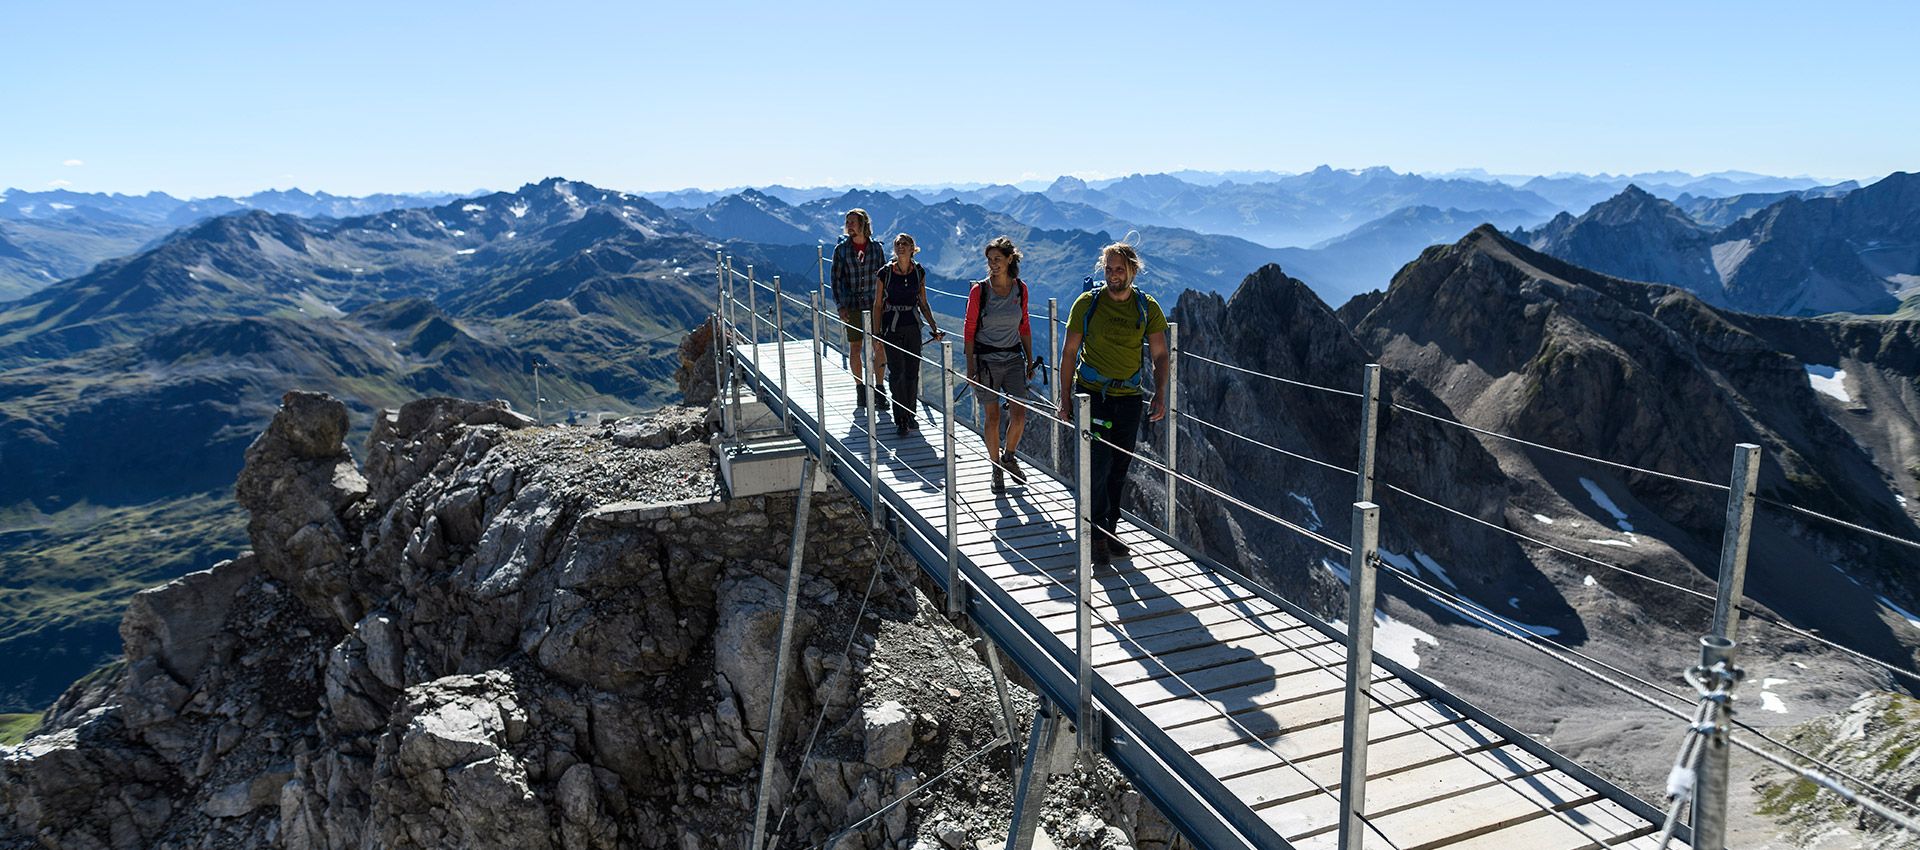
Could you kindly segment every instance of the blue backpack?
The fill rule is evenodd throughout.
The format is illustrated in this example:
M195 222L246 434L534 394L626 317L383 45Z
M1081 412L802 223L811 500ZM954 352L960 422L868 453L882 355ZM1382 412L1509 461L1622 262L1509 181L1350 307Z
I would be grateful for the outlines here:
M1079 365L1078 376L1081 380L1100 387L1103 397L1109 390L1122 389L1144 392L1144 379L1147 373L1148 356L1144 345L1140 364L1131 375L1123 379L1109 378L1090 365L1084 356L1086 341L1090 334L1091 320L1100 303L1105 300L1098 291L1106 286L1103 282L1097 282L1091 275L1084 279L1087 293L1093 293L1092 301L1083 318L1081 350L1078 354ZM1136 328L1143 331L1147 318L1144 295L1136 287L1133 299L1137 309Z

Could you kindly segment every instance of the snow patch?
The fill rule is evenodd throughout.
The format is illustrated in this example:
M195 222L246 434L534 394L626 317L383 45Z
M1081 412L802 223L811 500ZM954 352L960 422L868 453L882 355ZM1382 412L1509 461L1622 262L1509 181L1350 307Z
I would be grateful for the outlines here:
M1379 554L1384 561L1407 572L1418 575L1424 572L1429 573L1453 590L1459 590L1459 586L1449 576L1445 568L1423 552L1416 549L1409 558L1381 547Z
M517 237L517 231L509 231L505 238L509 239L513 239Z
M1324 524L1311 498L1295 492L1289 492L1287 495L1302 506L1307 511L1309 528L1316 531L1321 530Z
M453 230L452 235L456 237L462 237L466 235L466 231L462 230Z
M456 255L471 255L476 253L477 249L468 248L456 251Z
M1614 539L1606 539L1588 538L1585 542L1601 545L1625 548L1631 548L1633 544L1629 541Z
M1597 586L1598 582L1592 575L1586 575L1583 579L1583 585L1587 587L1592 587Z
M463 205L462 211L469 212L484 212L487 208L483 205L468 203L470 204Z
M1761 696L1761 710L1784 714L1788 713L1788 708L1782 699L1776 694L1770 691L1762 691Z
M1633 525L1628 520L1628 516L1595 481L1587 478L1580 478L1579 482L1598 506L1612 516L1620 530L1631 532L1635 530Z
M509 207L509 212L516 218L523 218L530 209L530 205L526 202L522 201Z
M1878 596L1877 601L1903 618L1914 628L1920 629L1920 616L1913 613L1895 604L1887 596Z
M1534 520L1543 524L1552 525L1557 521L1552 518L1538 513L1532 515Z
M1818 392L1844 403L1851 403L1852 399L1844 384L1846 371L1837 367L1811 364L1806 364L1805 368L1811 388Z
M75 209L74 205L57 202L49 202L48 207L53 210L60 211Z
M1399 620L1396 620L1377 610L1374 615L1374 648L1376 652L1410 669L1418 669L1420 660L1418 650L1421 644L1437 647L1439 642L1434 636ZM1334 620L1331 624L1344 630L1345 620Z

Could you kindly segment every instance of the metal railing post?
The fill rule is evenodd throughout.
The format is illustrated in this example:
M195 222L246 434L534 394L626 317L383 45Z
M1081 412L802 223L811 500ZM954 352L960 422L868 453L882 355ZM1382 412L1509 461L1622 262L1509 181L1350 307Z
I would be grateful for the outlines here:
M1166 504L1163 528L1168 535L1177 539L1176 522L1177 447L1178 443L1178 336L1177 323L1169 322L1167 331L1168 353L1168 375L1166 413Z
M1061 388L1058 382L1070 379L1062 371L1061 365L1065 360L1061 355L1057 338L1057 299L1049 298L1047 302L1048 332L1048 357L1052 358L1054 383L1048 389L1053 398L1057 398ZM1057 473L1063 466L1060 451L1060 426L1048 419L1047 426L1049 441L1049 461Z
M726 259L726 311L728 315L728 349L730 367L729 372L731 415L728 434L730 438L736 437L742 415L741 410L741 370L736 342L739 338L737 323L738 299L733 287L735 277L729 255Z
M870 505L870 526L877 530L882 526L881 515L881 501L878 489L878 419L879 407L875 369L869 368L865 373L865 381L868 388L869 404L867 414L866 429L868 433L868 469ZM874 338L874 319L872 310L866 310L861 312L865 339L862 345L870 345Z
M782 423L790 432L792 427L791 416L791 397L788 390L788 383L784 320L784 299L779 275L773 277L775 341L777 345L778 379Z
M761 317L757 309L757 285L754 278L753 265L749 264L747 268L748 286L748 303L750 316L751 340L755 348L755 363L757 369L760 365L758 358L759 354L760 334L759 326Z
M733 437L733 427L731 421L731 411L723 394L725 384L724 341L724 319L717 308L712 317L710 344L710 353L714 362L715 395L714 403L720 413L722 432L728 438Z
M1736 641L1739 622L1738 606L1743 596L1761 452L1757 444L1742 443L1735 446L1719 569L1719 576L1712 632L1714 636Z
M1376 460L1379 413L1379 394L1382 371L1380 364L1366 364L1363 378L1363 405L1357 468L1356 502L1372 502L1376 474L1375 470Z
M816 292L813 299L814 359L814 380L816 395L816 433L819 439L819 456L823 464L828 462L830 455L828 444L828 435L825 413L824 357L825 345L822 337L824 312L822 293Z
M1725 850L1729 796L1729 752L1728 734L1730 730L1732 693L1741 675L1733 661L1736 644L1729 639L1709 635L1701 638L1700 681L1707 684L1711 690L1702 696L1712 705L1707 721L1711 728L1703 738L1699 770L1695 783L1692 807L1693 847L1699 850Z
M1341 850L1361 850L1365 844L1363 826L1371 696L1374 615L1376 602L1376 571L1380 507L1370 502L1356 501L1352 510L1353 535L1349 565L1350 596L1348 609L1344 741L1342 756L1341 802L1342 808L1338 845Z
M764 846L766 820L774 788L774 770L778 748L777 743L782 716L787 660L793 638L807 523L814 477L818 468L812 458L803 461L790 555L784 607L781 620L767 725L762 744L763 758L758 794L756 798L751 850L758 850Z
M943 437L944 471L947 592L946 612L951 616L958 616L963 613L964 603L958 559L957 522L957 501L958 497L957 462L955 447L953 343L951 339L941 339L941 348L943 411Z
M1089 394L1077 392L1074 396L1074 425L1078 438L1076 478L1076 520L1075 537L1077 544L1076 618L1077 690L1076 717L1078 750L1083 757L1089 757L1096 751L1095 730L1096 721L1091 690L1092 666L1091 637L1092 548L1092 487L1090 465L1092 438Z

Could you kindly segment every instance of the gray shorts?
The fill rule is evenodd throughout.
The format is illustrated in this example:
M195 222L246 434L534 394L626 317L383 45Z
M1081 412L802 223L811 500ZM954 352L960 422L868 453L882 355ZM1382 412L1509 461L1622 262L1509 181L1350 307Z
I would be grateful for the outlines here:
M1027 375L1022 355L1018 352L997 352L978 356L979 369L973 379L979 383L975 387L976 398L983 405L997 404L1001 392L1012 399L1022 399L1026 393Z

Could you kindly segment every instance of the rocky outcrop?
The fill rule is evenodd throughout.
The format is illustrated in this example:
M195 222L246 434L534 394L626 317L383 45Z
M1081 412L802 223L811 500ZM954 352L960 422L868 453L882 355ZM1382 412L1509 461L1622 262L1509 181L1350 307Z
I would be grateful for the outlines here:
M1861 695L1847 711L1794 726L1782 738L1800 751L1842 772L1851 787L1869 784L1909 803L1920 797L1920 702L1903 694L1870 691ZM1920 849L1920 837L1838 797L1809 780L1772 767L1757 774L1753 784L1760 797L1759 811L1774 818L1784 837L1800 846L1840 846L1844 843L1890 850ZM1898 811L1907 811L1881 797L1875 797Z
M321 394L289 393L273 423L251 448L237 491L251 513L252 553L138 595L123 622L127 664L70 692L41 734L0 753L0 848L284 847L293 850L468 847L589 849L737 847L751 824L763 747L780 743L770 815L782 842L872 850L948 840L953 847L993 836L1012 782L1004 766L975 759L936 797L924 797L841 833L995 739L998 705L971 639L951 627L910 583L913 569L868 533L865 513L837 487L811 500L794 663L775 663L796 496L717 497L702 411L678 408L593 430L536 428L500 406L430 398L378 416L359 470L344 447L346 408ZM1081 786L1102 789L1072 813L1097 812L1102 848L1131 834L1155 848L1172 839L1108 769ZM776 670L787 676L782 729L766 729Z

